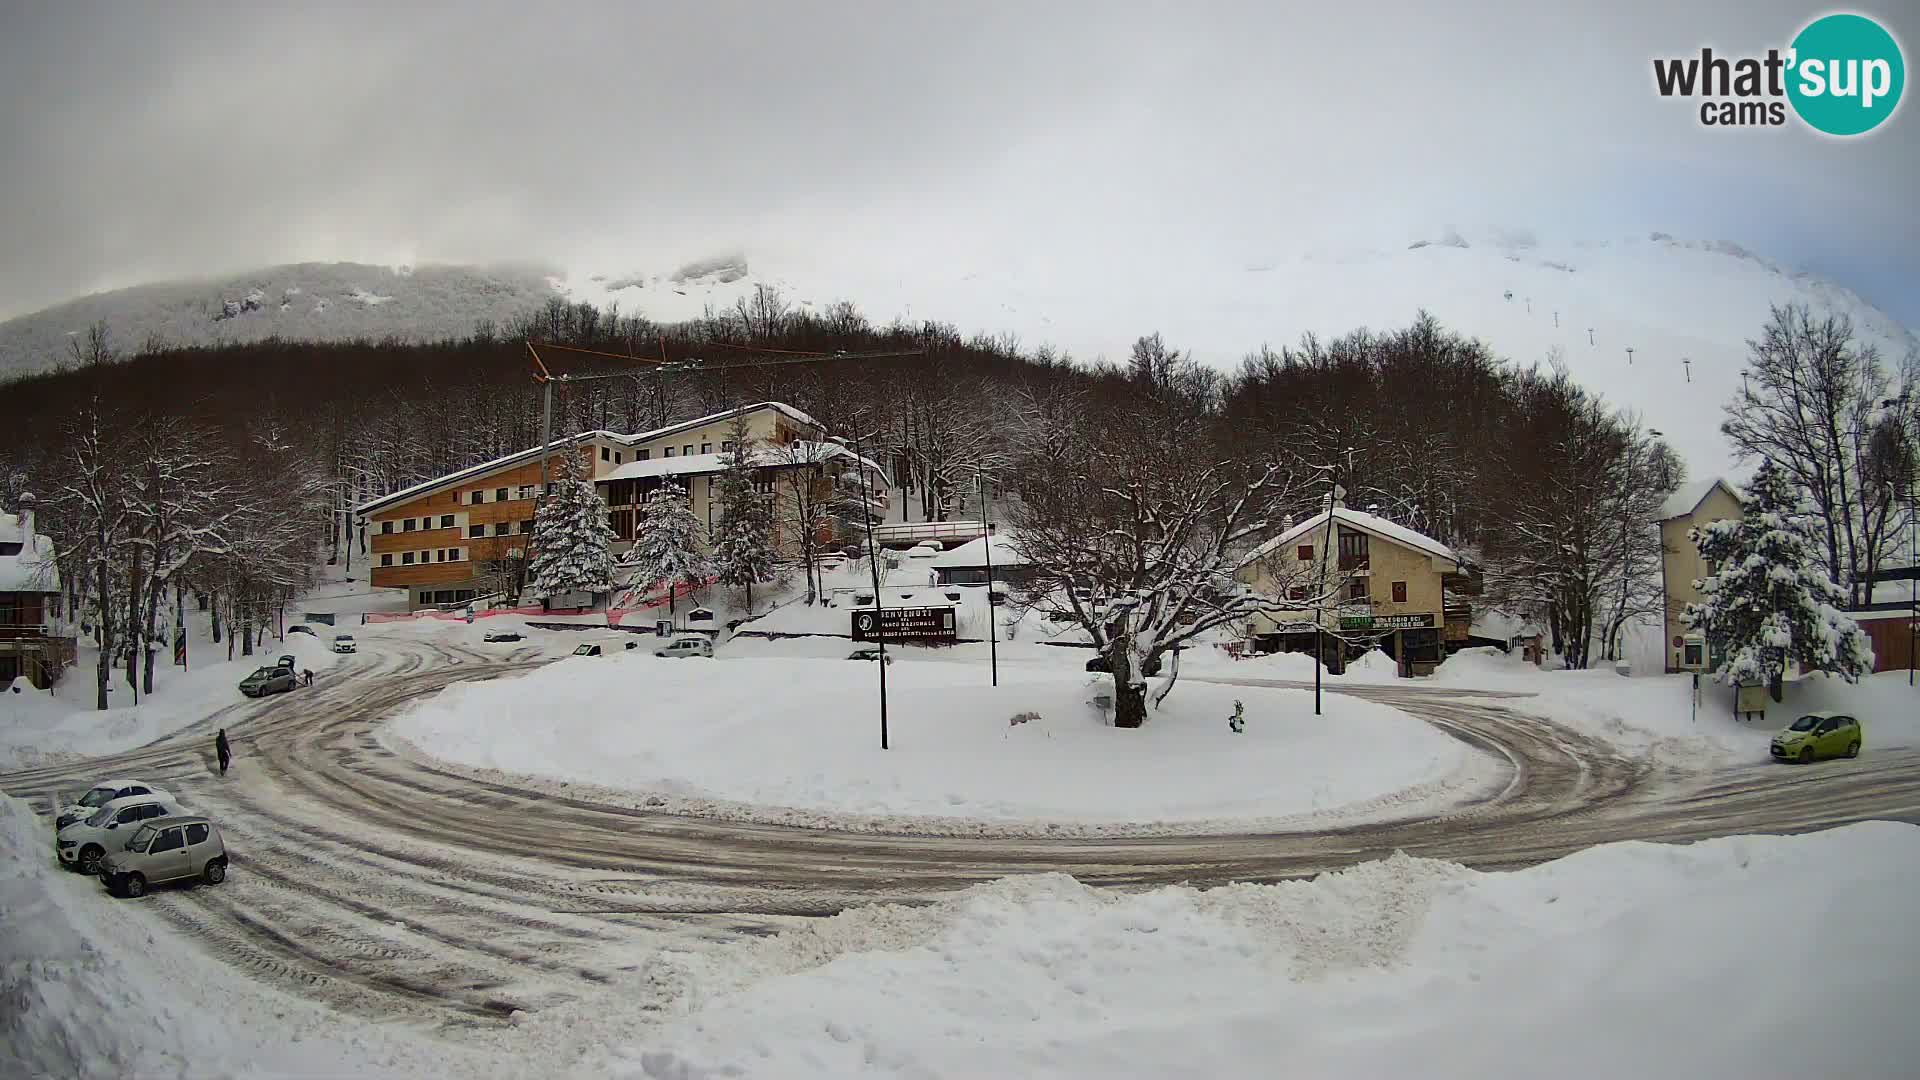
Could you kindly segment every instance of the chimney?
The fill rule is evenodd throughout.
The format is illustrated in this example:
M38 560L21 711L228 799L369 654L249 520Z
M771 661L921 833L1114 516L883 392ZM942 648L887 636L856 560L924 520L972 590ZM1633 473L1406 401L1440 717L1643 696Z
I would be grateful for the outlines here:
M34 508L36 504L35 496L30 492L23 492L18 499L20 524L23 534L23 551L29 553L37 553L38 549L35 531L35 515Z

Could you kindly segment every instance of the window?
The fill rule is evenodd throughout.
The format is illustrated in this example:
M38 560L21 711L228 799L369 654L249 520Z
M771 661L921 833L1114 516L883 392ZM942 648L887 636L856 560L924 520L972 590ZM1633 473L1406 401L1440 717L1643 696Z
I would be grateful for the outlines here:
M381 566L385 567L393 565L393 557L390 553L381 555Z
M155 853L178 849L184 846L182 829L175 827L164 831L159 834L150 847L150 853Z
M450 515L441 515L439 528L452 528L455 524L455 516Z
M1296 553L1297 559L1302 562L1309 562L1313 560L1314 556L1314 546L1310 544L1306 544L1297 546Z
M468 532L469 538L477 538L485 535L485 526L482 524L470 524Z
M117 823L125 824L140 820L142 807L128 807L119 812L116 818Z
M756 474L753 484L755 490L764 495L772 495L774 487L774 478L772 472L762 475Z
M735 444L730 440L724 440L721 444L722 452L732 452Z
M1306 599L1307 594L1307 590L1305 586L1294 586L1289 588L1288 593L1288 599L1295 601L1302 601Z
M1407 603L1407 582L1403 581L1394 581L1391 586L1391 593L1393 602L1398 603Z
M614 454L614 462L616 465L621 464L623 459L622 452L616 451Z
M1369 568L1369 538L1367 534L1354 531L1342 531L1339 535L1339 569L1344 570L1365 569Z
M520 522L520 531L524 534L530 534L534 532L535 526L535 519L525 519Z
M610 461L611 457L611 453L610 448L602 445L599 449L600 461L605 462Z
M650 459L650 450L646 449L637 450L636 461L645 461Z
M693 452L693 444L684 444L681 450L682 456L691 456Z
M671 458L676 456L676 452L674 447L669 446L669 447L664 448L664 457Z
M410 518L403 520L403 531L408 532L415 531L416 527L416 519Z
M186 827L186 841L190 846L206 842L209 837L209 827L205 824L191 824Z
M537 492L537 486L529 484L527 485L521 485L518 490L518 497L522 499L531 499L535 497Z
M476 490L471 493L471 503L475 505L483 504L485 501L485 492L482 490Z
M1348 601L1366 601L1368 597L1368 583L1366 578L1356 578L1349 581L1347 595Z
M509 488L502 487L495 490L495 501L507 501L509 498Z
M709 442L702 442L700 452L703 454L712 454L712 444Z
M493 531L493 535L497 536L508 535L511 527L511 522L494 522Z
M414 552L404 552L402 555L402 563L406 565L411 565L414 561Z
M393 531L393 520L384 520L381 523L380 533L385 534L391 534Z

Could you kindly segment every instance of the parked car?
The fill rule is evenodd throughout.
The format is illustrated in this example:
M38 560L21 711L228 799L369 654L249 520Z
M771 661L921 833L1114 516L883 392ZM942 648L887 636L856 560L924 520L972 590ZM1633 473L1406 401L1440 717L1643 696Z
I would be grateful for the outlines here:
M260 697L269 694L290 692L297 686L298 678L292 666L259 667L239 684L240 692L249 697Z
M654 650L654 656L677 658L698 656L710 658L713 654L712 642L703 637L680 637Z
M145 824L121 848L111 851L99 862L98 873L107 890L115 896L142 897L151 885L194 878L210 885L224 881L229 860L219 828L203 816L186 816Z
M509 630L494 630L486 632L483 636L483 641L488 643L501 642L517 642L523 640L523 635L518 632Z
M296 624L287 628L286 634L306 634L310 636L318 637L317 633L309 626L302 624Z
M56 852L62 865L88 873L95 872L101 858L131 837L134 827L145 821L180 815L181 809L170 797L140 795L111 800L82 821L72 822L56 834Z
M1862 742L1861 726L1855 717L1831 712L1814 712L1802 716L1772 738L1769 751L1774 759L1810 763L1818 758L1841 756L1852 758L1858 755Z
M133 796L150 795L165 799L172 799L171 793L147 782L131 779L110 779L98 782L72 803L60 808L56 814L55 826L56 832L75 822L83 820L112 800Z
M332 651L336 653L357 653L357 645L353 636L349 634L338 634L333 638Z
M848 656L849 660L881 661L889 664L893 662L893 655L885 653L877 646L855 648Z
M601 645L588 643L579 645L573 651L572 655L579 656L588 656L597 657L603 655L603 651Z

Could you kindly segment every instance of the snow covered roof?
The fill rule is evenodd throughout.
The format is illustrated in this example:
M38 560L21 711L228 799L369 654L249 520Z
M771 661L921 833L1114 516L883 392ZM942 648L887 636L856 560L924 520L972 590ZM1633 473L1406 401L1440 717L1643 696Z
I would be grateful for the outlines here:
M996 534L989 537L980 537L945 552L927 561L926 565L933 568L972 568L985 566L990 547L992 563L995 567L1025 565L1027 561L1015 540L1008 536Z
M18 515L0 512L0 552L16 551L13 545L20 545L16 554L0 554L0 592L30 592L53 593L60 591L61 586L55 561L55 550L52 540L44 534L27 535Z
M807 414L783 403L768 401L703 416L636 434L623 434L607 430L593 430L550 442L545 449L558 450L598 438L629 446L728 418L738 411L753 413L765 409L772 409L817 430L825 430ZM530 460L542 454L544 448L535 446L413 485L361 504L356 509L356 513L363 516L376 510ZM685 469L672 473L708 471L718 470Z
M1457 563L1460 559L1449 547L1429 537L1376 515L1340 506L1333 509L1332 514L1337 522L1434 557ZM1329 513L1322 511L1258 546L1241 561L1243 566L1258 560L1326 525Z
M1658 520L1665 521L1689 515L1700 505L1714 488L1722 488L1738 502L1743 501L1739 492L1722 478L1718 476L1682 485L1663 505Z
M724 471L731 456L728 452L652 458L627 463L598 478L597 482L671 476L696 475ZM756 469L822 462L839 458L853 459L857 465L862 462L878 474L880 483L886 484L886 474L875 461L859 458L848 448L838 443L803 440L781 446L756 448L751 454L751 463Z

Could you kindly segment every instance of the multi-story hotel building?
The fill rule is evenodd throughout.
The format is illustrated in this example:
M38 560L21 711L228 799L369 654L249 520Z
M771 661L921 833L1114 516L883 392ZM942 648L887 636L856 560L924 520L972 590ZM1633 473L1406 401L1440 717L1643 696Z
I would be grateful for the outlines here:
M782 403L765 402L636 434L591 431L442 476L362 504L356 512L369 533L373 586L409 589L410 607L464 604L499 592L501 564L529 559L543 460L570 453L578 455L581 476L591 478L607 508L618 551L633 541L640 503L659 484L671 481L686 487L694 515L711 529L717 519L717 483L729 457L734 417L744 411L758 489L777 500L797 483L812 484L821 500L842 471L862 465L859 459L807 414ZM877 464L867 461L866 478L877 504L886 504L887 478Z

